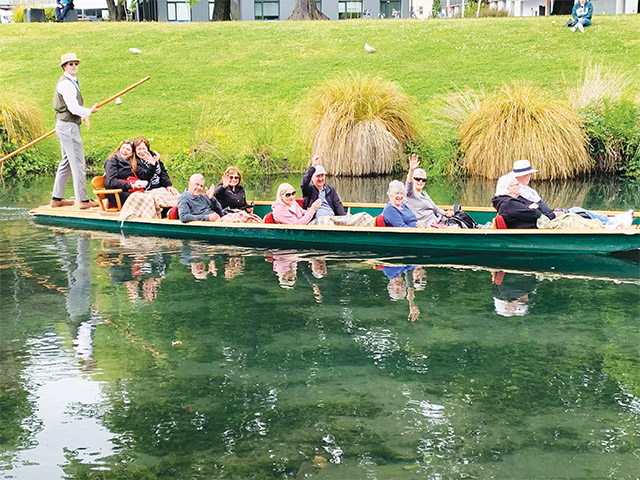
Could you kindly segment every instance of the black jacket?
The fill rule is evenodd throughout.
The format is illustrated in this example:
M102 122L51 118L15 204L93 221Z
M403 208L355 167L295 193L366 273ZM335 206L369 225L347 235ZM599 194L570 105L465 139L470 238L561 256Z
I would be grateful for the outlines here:
M235 187L235 191L231 186L223 187L221 182L219 183L216 188L214 196L219 202L223 209L225 208L238 209L243 209L247 207L245 192L243 187L239 185Z
M156 165L152 165L144 161L139 159L137 165L138 178L150 181L147 190L150 190L156 188L172 186L172 183L168 174L161 160L157 161ZM159 166L159 172L157 171Z
M310 166L304 175L301 182L301 187L303 198L303 208L306 209L319 197L319 190L311 183L311 179L315 171L315 167ZM341 216L346 215L343 205L335 189L327 184L324 185L327 190L326 195L326 199L336 216Z
M135 177L129 160L123 158L120 154L116 153L107 159L104 165L105 173L105 189L121 189L126 192L130 190L132 187L130 183L125 180L129 177Z
M536 228L537 219L544 213L550 219L555 218L555 215L544 202L540 202L540 208L536 209L527 208L530 204L534 203L520 196L516 198L509 195L503 195L492 198L492 203L497 212L503 217L508 228L522 228L527 229Z

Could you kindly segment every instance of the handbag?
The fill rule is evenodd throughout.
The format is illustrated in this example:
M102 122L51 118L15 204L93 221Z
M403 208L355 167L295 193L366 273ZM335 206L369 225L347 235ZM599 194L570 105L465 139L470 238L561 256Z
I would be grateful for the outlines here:
M126 181L133 187L129 191L130 193L137 192L144 192L145 188L144 186L136 187L134 187L134 184L139 181L141 180L135 176L131 176L133 177L127 177Z

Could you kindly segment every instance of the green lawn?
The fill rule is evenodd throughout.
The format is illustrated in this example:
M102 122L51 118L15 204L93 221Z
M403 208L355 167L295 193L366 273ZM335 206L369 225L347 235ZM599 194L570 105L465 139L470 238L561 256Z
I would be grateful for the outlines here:
M546 89L551 97L563 97L566 85L575 85L582 67L589 61L615 67L636 79L640 78L640 15L598 16L583 35L562 27L565 18L556 17L556 26L551 26L551 18L514 18L411 21L407 20L385 20L314 22L244 22L175 24L153 23L0 24L0 89L34 100L47 113L47 126L54 124L51 102L54 86L61 72L58 64L61 53L75 52L82 61L79 76L86 104L100 101L147 75L152 79L123 97L122 105L109 104L93 117L91 130L83 134L87 155L100 159L122 139L142 135L152 139L152 146L168 159L192 147L197 126L214 140L223 164L251 151L252 146L269 143L276 161L288 156L293 167L306 163L310 152L302 140L294 110L309 89L319 83L349 70L373 74L396 81L419 105L421 134L432 144L441 139L429 123L433 99L456 88L471 87L492 90L512 80L526 80ZM55 159L58 147L55 137L43 141L42 153ZM363 51L365 41L378 50L372 54ZM130 46L142 50L141 55L129 52Z

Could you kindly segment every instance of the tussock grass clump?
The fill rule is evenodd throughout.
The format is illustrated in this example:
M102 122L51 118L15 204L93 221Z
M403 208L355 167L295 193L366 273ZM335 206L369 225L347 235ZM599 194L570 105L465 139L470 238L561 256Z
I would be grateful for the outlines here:
M433 110L434 122L438 125L447 128L458 130L460 126L470 114L478 111L483 103L487 98L484 92L476 92L471 89L462 90L458 89L448 95L439 98L436 102Z
M496 96L482 103L481 108L467 117L460 127L459 134L461 148L464 153L463 166L469 174L495 179L512 169L513 162L524 158L529 159L538 171L537 178L544 179L567 178L589 171L592 166L588 154L586 142L583 136L578 116L567 106L559 102L548 102L543 99L539 89L524 84L505 85Z
M395 160L403 155L404 144L417 137L417 130L413 103L397 84L374 76L350 73L344 76L333 79L314 89L298 110L304 112L306 133L311 142L313 152L319 154L325 167L333 175L363 176L385 174L392 172Z
M600 64L593 64L589 63L584 69L583 78L579 79L576 87L568 89L567 96L570 104L577 113L588 107L600 111L605 107L605 102L619 102L622 98L625 92L629 90L631 86L630 82L620 70L607 68Z
M2 150L7 151L5 143L12 144L17 148L23 144L33 140L44 132L44 116L42 111L32 102L28 100L18 100L13 98L6 93L0 97L0 135L2 138ZM10 148L9 151L15 150L15 148Z

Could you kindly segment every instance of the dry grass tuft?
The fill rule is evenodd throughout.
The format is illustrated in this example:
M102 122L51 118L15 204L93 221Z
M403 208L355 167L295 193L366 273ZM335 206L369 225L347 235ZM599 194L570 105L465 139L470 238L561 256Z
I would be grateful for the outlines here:
M413 103L397 84L371 75L351 74L331 80L313 90L297 110L303 113L306 134L311 141L313 151L321 156L323 164L332 175L362 176L386 174L392 171L395 160L402 156L405 143L416 138L417 134Z
M442 97L437 100L433 110L434 119L434 123L446 128L457 130L463 122L470 114L478 111L485 100L486 96L484 92L478 93L470 89L464 90L457 89L456 91Z
M620 101L625 93L631 89L631 83L620 70L605 67L600 64L593 64L589 63L584 69L584 78L578 82L576 87L568 89L567 96L570 105L577 113L588 107L600 112L604 107L606 101L612 101L616 102Z
M44 133L44 115L38 106L34 103L28 100L17 100L6 94L0 97L0 130L4 130L7 136L6 141L13 143L26 143L36 138Z
M539 89L523 84L517 83L503 87L495 97L483 102L479 110L470 114L461 125L459 135L462 150L465 154L463 162L464 167L469 174L495 179L512 169L513 162L524 158L528 159L539 172L536 178L543 179L568 178L589 171L592 167L578 117L573 111L562 103L544 101Z

